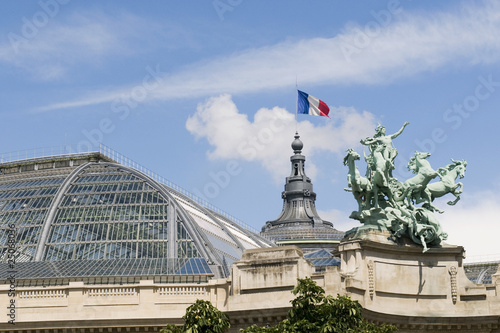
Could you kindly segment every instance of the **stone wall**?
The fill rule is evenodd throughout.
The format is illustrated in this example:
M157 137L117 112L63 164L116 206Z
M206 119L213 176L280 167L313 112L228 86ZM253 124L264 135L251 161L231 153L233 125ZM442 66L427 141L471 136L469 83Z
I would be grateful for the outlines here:
M372 320L396 324L402 332L418 331L423 329L431 331L455 331L496 332L499 326L500 312L500 273L495 274L492 285L475 284L466 277L463 267L464 251L463 247L444 244L439 248L433 248L422 254L422 248L409 242L396 244L390 240L389 235L382 232L373 232L360 239L349 240L342 242L339 248L341 259L341 284L344 292L360 302Z
M274 324L286 317L293 296L291 291L299 278L311 277L330 295L346 294L359 301L364 308L365 316L375 322L386 322L396 324L401 332L413 332L417 331L442 332L468 331L473 332L500 332L500 272L495 273L492 285L477 285L469 281L465 275L462 264L464 252L462 247L445 245L422 254L421 248L405 244L393 244L384 240L385 235L378 233L364 239L346 240L340 244L341 267L328 267L324 272L316 273L312 264L305 260L299 247L289 246L245 251L241 260L233 265L231 278L196 284L159 284L148 280L142 281L138 284L116 285L85 285L81 282L73 282L68 285L51 287L25 287L16 289L16 297L9 297L9 285L0 285L0 303L6 315L0 316L0 331L24 332L42 330L46 332L82 332L157 331L167 323L180 324L186 308L198 299L208 300L231 318L231 332L237 332L242 328L255 324L259 325ZM15 302L15 325L8 324L7 306L13 298Z

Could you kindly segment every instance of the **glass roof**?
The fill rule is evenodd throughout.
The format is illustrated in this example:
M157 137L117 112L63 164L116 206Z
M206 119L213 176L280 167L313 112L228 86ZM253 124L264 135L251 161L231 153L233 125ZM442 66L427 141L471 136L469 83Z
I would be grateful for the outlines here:
M34 256L42 228L44 222L49 208L59 188L71 170L66 168L44 172L44 177L35 177L21 173L17 177L9 176L0 177L0 262L7 260L8 239L15 240L16 248L16 262L22 262L31 261Z
M169 254L166 246L168 222L168 202L156 191L149 186L145 187L145 181L124 171L96 164L88 168L71 184L58 207L56 217L52 222L44 253L44 260L101 259L145 258L167 258L175 256Z
M304 258L313 263L315 267L330 266L340 266L341 261L340 258L335 257L329 252L324 249L320 249L320 250L304 254Z
M37 279L54 278L88 277L109 276L140 276L163 275L203 275L214 276L205 259L201 258L169 259L143 259L91 260L93 261L79 260L67 260L48 262L33 262L16 264L16 279L39 278ZM0 280L7 280L11 273L8 264L0 264Z
M19 166L12 162L5 166L0 165L0 271L4 271L9 260L15 257L16 267L24 278L40 278L86 276L129 276L163 274L182 275L201 275L221 277L219 272L229 273L227 266L241 257L243 249L268 246L269 242L190 200L183 195L153 180L135 169L102 158L101 154L91 154L87 156L78 155L78 159L73 160L67 155L59 161L52 157L50 162L40 159ZM222 267L213 271L210 267Z

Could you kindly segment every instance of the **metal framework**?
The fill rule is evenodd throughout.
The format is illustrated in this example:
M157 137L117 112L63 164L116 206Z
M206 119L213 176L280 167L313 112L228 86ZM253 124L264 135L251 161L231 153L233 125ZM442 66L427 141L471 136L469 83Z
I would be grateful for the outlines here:
M112 276L180 275L228 277L230 265L241 257L244 249L271 246L270 242L240 226L226 216L202 206L185 194L154 179L136 168L118 163L101 152L94 153L42 157L21 161L9 161L0 165L0 279L7 279L8 259L14 256L20 279L38 278Z

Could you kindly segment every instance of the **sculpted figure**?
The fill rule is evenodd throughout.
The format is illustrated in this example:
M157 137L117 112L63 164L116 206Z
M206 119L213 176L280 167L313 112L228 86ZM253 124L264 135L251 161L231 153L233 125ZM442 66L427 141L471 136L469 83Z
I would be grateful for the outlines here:
M390 212L393 218L391 229L392 229L394 237L399 238L407 234L412 240L412 241L423 246L423 251L424 253L428 251L428 245L439 245L441 241L447 239L448 235L444 233L440 224L431 211L421 207L411 211L402 208L398 211L394 210Z
M413 231L413 235L412 239L416 242L422 244L423 248L423 252L426 252L428 249L427 245L435 245L440 244L441 240L447 240L448 235L442 231L441 225L432 213L426 209L422 208L417 208L415 214L415 220ZM416 240L417 236L419 241Z
M386 135L386 130L384 126L380 125L377 126L375 135L371 138L369 137L364 140L360 140L361 144L368 146L372 154L377 147L383 157L389 164L389 168L390 170L394 169L394 160L397 155L397 149L393 145L392 140L399 136L403 131L405 127L409 124L409 122L405 122L402 127L399 131L391 135Z
M371 179L373 191L373 208L379 208L379 196L383 195L387 196L389 203L394 207L396 206L391 189L389 186L389 181L390 177L389 173L391 165L389 161L383 157L383 152L384 148L381 146L377 146L372 152L371 158L372 164L371 169L373 170L371 173Z
M360 156L353 149L349 149L343 163L349 167L347 192L351 190L358 204L358 211L353 211L350 217L359 221L364 225L349 231L345 235L361 235L367 230L385 230L391 233L390 239L396 242L400 237L422 246L425 253L430 247L437 246L448 237L443 231L433 212L443 212L433 205L434 199L450 193L455 196L455 200L447 203L452 206L459 201L464 185L460 182L455 182L458 177L463 178L467 164L465 160L459 161L452 160L453 163L436 171L431 166L428 160L431 154L424 152L416 152L409 162L407 167L415 175L402 183L392 176L392 172L395 168L394 162L398 153L392 141L401 134L409 123L405 122L399 131L391 135L386 135L385 127L379 125L374 136L361 140L361 144L369 147L370 154L365 157L367 168L366 177L361 176L354 162L360 160ZM439 177L439 181L431 183L435 177Z

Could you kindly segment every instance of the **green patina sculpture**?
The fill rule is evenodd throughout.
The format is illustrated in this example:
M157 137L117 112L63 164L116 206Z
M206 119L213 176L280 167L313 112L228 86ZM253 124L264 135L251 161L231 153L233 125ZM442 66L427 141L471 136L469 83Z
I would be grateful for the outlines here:
M453 163L434 171L428 160L431 154L416 151L406 167L416 175L402 182L393 177L392 172L395 168L395 159L398 153L393 144L393 139L400 135L409 123L405 122L399 131L391 135L386 135L384 126L378 125L374 137L361 140L362 144L369 147L370 154L365 157L367 168L364 178L360 173L355 163L360 160L360 155L352 149L348 149L343 164L348 166L348 187L344 190L352 192L358 204L358 210L352 212L350 217L364 223L362 227L355 228L347 232L346 236L367 229L387 230L391 232L394 239L405 237L423 246L423 252L427 251L429 246L437 246L447 237L434 213L444 213L433 204L434 199L450 193L455 196L455 200L447 203L454 206L458 201L463 190L463 183L454 181L459 177L464 177L467 164L465 160L459 161L451 160Z

